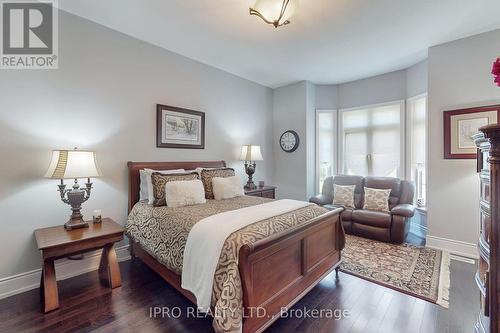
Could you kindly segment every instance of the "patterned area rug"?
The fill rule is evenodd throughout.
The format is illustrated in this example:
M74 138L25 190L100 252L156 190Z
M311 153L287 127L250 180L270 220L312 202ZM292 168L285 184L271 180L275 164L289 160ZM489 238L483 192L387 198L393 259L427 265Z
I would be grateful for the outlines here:
M342 260L341 271L428 301L439 305L448 308L449 304L450 271L449 269L450 261L449 252L406 244L398 245L381 242L350 235L346 235L346 245L342 253Z

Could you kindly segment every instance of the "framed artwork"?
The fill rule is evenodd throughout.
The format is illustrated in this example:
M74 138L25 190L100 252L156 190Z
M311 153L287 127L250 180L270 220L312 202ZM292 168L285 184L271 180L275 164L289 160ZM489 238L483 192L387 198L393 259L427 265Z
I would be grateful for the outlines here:
M497 123L500 118L500 105L494 105L492 106L478 107L458 110L446 111L443 113L444 117L444 159L475 159L477 156L477 149L471 136L477 133L479 128L486 125Z
M162 148L205 149L205 113L187 109L157 104L157 147Z

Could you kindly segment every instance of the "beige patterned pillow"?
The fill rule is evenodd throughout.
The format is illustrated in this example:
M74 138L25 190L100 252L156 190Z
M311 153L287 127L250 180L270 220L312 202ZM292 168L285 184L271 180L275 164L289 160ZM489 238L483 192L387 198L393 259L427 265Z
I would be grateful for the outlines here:
M334 195L333 204L336 205L341 205L347 207L355 208L354 201L354 197L355 185L345 185L347 186L334 184Z
M389 197L392 189L377 189L364 187L364 204L363 209L372 210L378 211L389 212Z
M225 178L235 176L235 171L231 168L220 168L216 169L204 169L200 171L201 180L203 183L205 191L205 199L214 199L212 184L212 178L217 177Z
M181 181L194 180L199 179L199 175L195 172L178 174L164 174L155 172L151 174L151 179L153 191L153 206L157 207L166 205L166 196L165 187L166 183L173 181Z

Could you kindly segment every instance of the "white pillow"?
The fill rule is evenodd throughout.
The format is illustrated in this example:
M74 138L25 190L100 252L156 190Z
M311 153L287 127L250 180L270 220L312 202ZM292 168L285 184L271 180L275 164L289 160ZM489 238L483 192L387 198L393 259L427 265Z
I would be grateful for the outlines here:
M212 178L212 186L215 200L227 199L240 196L244 196L244 192L243 185L241 179L237 176L233 176L231 177L226 177L224 178L220 177L216 177Z
M191 180L187 181L171 181L166 183L165 188L166 198L166 202L168 207L179 207L191 205L200 204L206 203L205 194L203 184L200 180Z
M155 172L166 174L185 173L185 169L163 170L144 169L139 171L140 173L140 201L144 200L148 200L148 204L152 204L154 199L153 194L151 178L152 173Z

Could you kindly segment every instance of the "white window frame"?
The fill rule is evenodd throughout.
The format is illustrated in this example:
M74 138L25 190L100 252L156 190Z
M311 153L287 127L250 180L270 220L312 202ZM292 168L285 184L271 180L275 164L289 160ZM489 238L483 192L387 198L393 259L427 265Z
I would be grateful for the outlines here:
M319 133L320 135L319 126L319 114L328 114L332 115L334 123L333 126L333 132L332 136L334 140L338 135L338 128L339 130L338 121L338 109L316 109L315 118L315 148L316 152L315 161L316 164L315 169L315 185L316 193L321 193L322 189L319 186L320 169L319 156ZM333 144L334 151L333 152L333 157L334 161L332 166L334 175L338 173L338 163L337 159L338 153L338 145Z
M429 110L428 105L428 93L427 92L408 98L407 97L406 110L407 117L406 128L406 150L407 154L406 159L406 179L411 181L411 160L412 138L412 112L410 109L411 102L412 102L418 99L425 98L426 107L425 114L425 130L424 134L425 142L425 183L428 184L428 165L429 161L428 148L428 124L429 119L428 114ZM427 188L425 192L425 198L427 198Z
M410 152L412 147L412 116L410 108L411 103L416 100L423 98L425 98L426 102L425 136L426 156L426 162L428 159L427 152L428 118L428 102L427 93L423 93L409 98L407 100L407 125L406 123L407 128L406 145L407 152ZM411 154L407 154L407 160L406 162L407 168L406 172L408 176L408 179L411 178Z
M406 140L406 116L405 118L406 111L406 107L405 100L397 100L389 102L375 104L365 105L357 107L341 109L338 112L338 117L337 136L338 140L337 151L337 171L341 170L343 173L344 167L344 148L343 113L345 112L361 110L392 105L400 104L400 168L401 174L399 177L402 179L406 179L406 162L407 158L405 152L406 148L405 144Z

